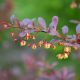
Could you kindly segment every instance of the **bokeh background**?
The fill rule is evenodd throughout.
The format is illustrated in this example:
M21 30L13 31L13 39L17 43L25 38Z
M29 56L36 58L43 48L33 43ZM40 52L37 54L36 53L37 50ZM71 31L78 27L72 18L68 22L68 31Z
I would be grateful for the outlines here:
M69 33L67 34L76 34L76 25L78 24L70 23L70 20L78 20L79 22L80 18L80 0L4 0L0 0L0 20L4 20L9 22L9 20L10 16L14 14L15 16L21 20L23 20L25 18L30 18L30 19L34 18L38 18L39 16L43 17L46 21L47 25L48 24L50 23L53 16L58 16L59 18L59 20L58 27L57 27L59 32L61 32L61 30L64 25L68 25L69 29ZM51 49L47 49L47 50L43 48L40 48L36 50L32 50L31 48L25 47L21 47L17 44L13 42L9 34L12 30L6 30L4 31L0 31L0 69L3 70L10 69L8 68L19 67L17 68L21 70L20 71L24 73L25 71L24 65L23 62L22 56L26 54L32 54L37 56L41 58L42 58L44 54L44 56L47 62L51 63L57 61L58 63L59 64L55 67L58 69L63 67L64 66L71 66L74 68L76 75L76 79L74 80L80 80L80 54L79 50L78 53L73 51L72 52L68 59L63 60L59 60L56 58L56 54L60 53L62 52L62 48L58 46L56 50ZM5 5L7 1L10 1L10 8L6 9L8 8L5 9ZM40 38L44 38L45 34L38 34L38 39ZM53 38L50 36L46 36L46 40L48 41ZM77 5L78 6L74 6L73 3L75 1L75 5ZM1 78L0 80L2 80ZM10 80L12 80L11 78ZM14 78L13 80L15 80ZM26 78L25 80L27 80Z

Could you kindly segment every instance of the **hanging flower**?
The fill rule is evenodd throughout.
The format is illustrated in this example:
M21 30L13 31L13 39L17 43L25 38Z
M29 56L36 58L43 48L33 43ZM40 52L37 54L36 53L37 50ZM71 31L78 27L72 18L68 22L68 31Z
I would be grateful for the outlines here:
M44 44L44 48L49 49L51 46L51 44L46 42Z
M35 50L37 47L38 46L34 43L32 46L32 50L33 48Z
M36 38L35 34L34 36L33 34L32 39L35 40Z
M53 50L57 49L56 48L55 44L54 46L53 44Z
M59 45L64 46L65 43L62 41L58 42Z
M30 33L27 33L26 36L26 40L29 40L31 36L30 37Z
M67 59L69 55L68 54L70 53L64 53L63 56L64 59Z
M32 43L30 43L26 46L31 47L32 45Z
M59 59L63 59L64 57L64 55L62 54L58 54L57 57Z
M71 51L71 47L68 47L68 46L64 48L64 52L66 53L70 53Z
M20 46L25 46L26 45L26 41L22 40L20 43Z
M38 42L38 46L41 47L43 45L44 41L42 40Z

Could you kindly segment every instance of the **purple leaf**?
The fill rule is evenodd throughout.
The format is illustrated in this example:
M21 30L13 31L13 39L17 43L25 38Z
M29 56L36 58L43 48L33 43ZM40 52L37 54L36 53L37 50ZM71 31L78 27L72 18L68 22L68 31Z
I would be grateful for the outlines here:
M13 14L10 18L11 23L13 24L14 22L15 16Z
M31 32L27 29L25 29L24 31L25 33L29 33Z
M56 31L56 29L58 22L58 17L57 16L53 16L52 21L50 25L50 27L53 27Z
M45 29L46 28L46 24L45 20L41 17L38 18L39 25Z
M28 28L32 28L33 24L31 22L29 25L28 23Z
M80 33L80 25L79 23L76 27L76 32L79 33Z
M24 26L23 22L20 22L20 27L24 27Z
M24 37L26 34L24 31L19 33L19 37Z
M76 35L73 35L73 39L75 40L76 39Z
M63 34L67 34L68 32L68 26L65 25L62 29Z
M24 32L27 33L33 33L35 31L33 30L25 29Z
M15 19L15 22L16 26L20 27L20 21L17 19Z
M56 39L52 39L50 42L53 44L57 43L61 40Z
M53 28L49 28L48 32L49 34L54 36L58 34L57 33L55 29Z
M29 19L24 19L23 22L24 25L28 25L28 27L32 27L33 26L33 22Z

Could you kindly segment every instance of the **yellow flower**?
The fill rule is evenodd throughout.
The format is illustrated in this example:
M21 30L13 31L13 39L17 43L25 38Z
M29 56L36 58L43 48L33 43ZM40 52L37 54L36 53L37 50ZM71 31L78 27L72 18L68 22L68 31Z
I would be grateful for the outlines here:
M20 46L25 46L26 45L26 41L22 40L20 43Z
M45 43L44 46L44 48L49 49L51 46L51 44L49 43Z
M33 44L32 46L32 50L33 48L34 50L37 48L36 44Z
M57 57L59 59L63 59L64 58L63 54L58 54Z
M66 53L70 53L71 51L71 47L67 47L69 46L65 47L64 48L64 52Z

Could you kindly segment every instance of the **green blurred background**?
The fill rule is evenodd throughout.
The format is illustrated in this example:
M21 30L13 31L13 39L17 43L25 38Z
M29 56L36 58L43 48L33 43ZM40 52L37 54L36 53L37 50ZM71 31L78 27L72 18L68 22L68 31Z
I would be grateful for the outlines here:
M74 20L80 20L80 0L76 0L76 2L78 5L78 7L76 8L70 8L70 6L73 1L74 0L13 0L14 9L13 10L12 14L13 14L18 18L21 20L23 20L25 18L30 18L30 19L34 18L38 18L39 16L43 17L46 21L47 25L48 24L50 23L53 16L57 16L59 17L59 21L58 26L57 28L59 32L61 32L61 28L65 25L68 25L69 27L69 34L74 34L76 33L75 28L76 30L76 24L70 23L69 21L73 19ZM61 51L62 53L62 48L58 46L58 47L55 51L51 49L46 50L44 49L46 52L47 56L47 60L53 62L53 61L57 61L59 62L59 66L58 67L71 65L75 67L77 75L77 80L80 80L80 61L76 60L78 59L73 59L72 56L69 57L68 59L64 60L59 60L56 58L56 54L60 53ZM1 45L0 46L2 50L2 43L10 38L8 36L9 31L5 31L4 33L3 30L0 34L1 41L0 43ZM44 34L39 34L39 39L41 35L42 38L43 37L46 35ZM52 38L51 36L47 36L46 39L49 40ZM0 4L2 4L4 1L5 0L0 0ZM6 54L5 51L2 55L2 52L0 52L1 53L0 55L3 56L4 53L4 55ZM15 45L14 49L18 47L19 50L19 48L15 43L14 47ZM2 63L2 61L0 61L1 62L0 66L2 64L8 64L6 63ZM74 51L72 51L71 55L74 53Z

